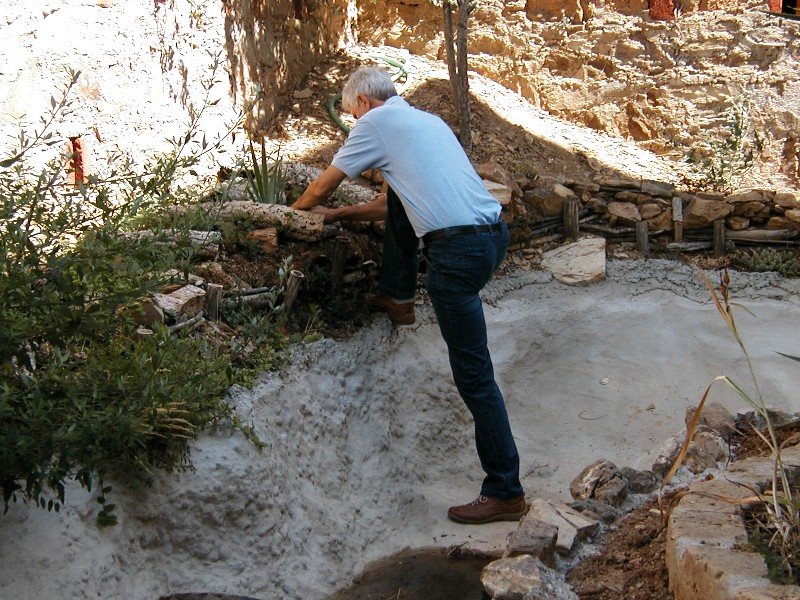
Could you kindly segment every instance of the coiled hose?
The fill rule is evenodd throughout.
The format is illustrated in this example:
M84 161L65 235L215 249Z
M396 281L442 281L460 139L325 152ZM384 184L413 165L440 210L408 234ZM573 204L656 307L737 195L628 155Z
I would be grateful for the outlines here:
M377 60L381 60L398 69L396 73L392 76L392 81L396 81L402 77L408 78L408 73L406 59L395 59L380 55L371 55L370 58ZM327 109L330 116L336 125L346 133L349 133L351 128L344 123L341 119L335 105L341 100L341 92L330 98L327 104Z

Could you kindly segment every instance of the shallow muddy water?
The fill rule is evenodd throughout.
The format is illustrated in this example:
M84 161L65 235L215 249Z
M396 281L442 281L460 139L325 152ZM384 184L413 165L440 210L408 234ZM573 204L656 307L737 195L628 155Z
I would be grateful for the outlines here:
M370 564L349 588L330 596L327 600L452 600L456 598L463 600L481 600L486 597L480 579L481 570L490 560L473 557L449 557L444 549L425 549L423 550L410 550Z

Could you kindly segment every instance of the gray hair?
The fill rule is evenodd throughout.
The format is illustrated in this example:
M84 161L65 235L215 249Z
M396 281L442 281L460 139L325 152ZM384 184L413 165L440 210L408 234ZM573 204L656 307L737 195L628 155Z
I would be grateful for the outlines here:
M345 111L352 112L357 106L357 95L363 95L383 101L397 95L394 83L386 70L376 66L364 66L355 71L347 80L342 91L342 106Z

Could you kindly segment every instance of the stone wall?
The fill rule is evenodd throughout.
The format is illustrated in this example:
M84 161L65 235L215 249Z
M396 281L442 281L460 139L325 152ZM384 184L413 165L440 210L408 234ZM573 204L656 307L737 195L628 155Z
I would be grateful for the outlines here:
M50 99L68 81L67 68L81 71L70 107L55 123L54 132L58 138L81 137L85 151L95 156L94 165L101 170L108 157L122 155L140 164L146 154L167 149L166 138L184 135L190 116L205 108L200 126L209 141L226 130L248 100L255 102L245 121L246 128L258 134L315 64L353 36L350 27L351 0L153 0L0 0L0 53L6 61L0 73L0 133L16 137L21 123L30 131L39 126L39 119L50 107ZM216 72L209 67L216 62Z
M729 193L715 192L690 192L662 182L601 179L589 182L569 182L560 183L541 179L523 186L522 209L526 216L537 221L562 215L564 203L571 198L577 199L581 210L586 209L588 213L600 215L603 223L622 232L642 221L647 221L650 234L674 231L676 221L680 221L683 231L711 229L715 220L723 219L729 231L758 230L800 232L800 192L742 188ZM790 233L788 237L797 237L797 233ZM610 228L604 233L615 233Z

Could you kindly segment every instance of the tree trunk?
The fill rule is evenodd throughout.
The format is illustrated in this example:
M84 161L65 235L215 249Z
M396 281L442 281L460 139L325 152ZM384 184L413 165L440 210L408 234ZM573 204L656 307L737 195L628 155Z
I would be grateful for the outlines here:
M306 241L315 241L321 239L324 226L324 215L307 211L296 210L282 205L257 203L250 201L230 201L220 205L208 202L189 206L176 207L175 211L180 214L185 213L187 209L199 207L218 217L228 217L237 213L247 215L258 225L273 226L280 228L287 236Z
M454 105L459 121L459 137L461 145L466 149L471 148L471 134L468 84L467 43L468 21L470 9L470 0L458 0L458 29L456 37L454 33L452 7L450 0L444 0L443 5L444 30L448 69L450 79Z
M468 20L470 11L470 0L459 0L459 15L457 45L457 58L459 94L457 107L459 112L460 127L459 128L461 145L466 149L471 148L471 132L469 98L467 47Z
M453 101L457 110L459 103L459 96L458 73L456 63L455 41L453 31L452 7L449 0L444 0L443 4L444 24L444 29L447 63L451 86Z
M125 232L121 235L126 239L135 240L154 240L153 245L161 245L172 248L178 248L181 243L189 243L195 252L195 256L205 258L215 258L219 251L219 246L222 242L222 233L211 231L198 231L192 230L187 233L172 229L159 232L148 230Z

